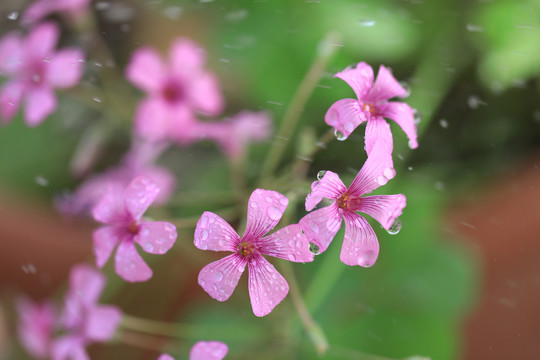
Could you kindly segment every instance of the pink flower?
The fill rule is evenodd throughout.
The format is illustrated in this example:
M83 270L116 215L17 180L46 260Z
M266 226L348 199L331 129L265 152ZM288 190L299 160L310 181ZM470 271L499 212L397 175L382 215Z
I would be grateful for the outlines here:
M26 26L38 23L43 19L53 13L64 13L70 17L77 19L87 11L90 0L38 0L33 2L24 13L22 19L22 23Z
M179 38L172 45L169 55L170 60L169 64L164 64L156 51L149 47L143 47L135 51L126 70L126 76L134 85L147 93L147 98L141 101L137 108L135 116L135 131L141 137L152 140L162 140L172 138L182 138L183 133L196 123L194 112L199 112L211 116L218 115L222 110L224 105L217 79L212 73L205 71L203 67L206 61L204 51L197 44L186 38Z
M52 338L57 322L57 317L55 308L50 303L34 303L30 300L25 298L21 298L16 301L16 307L18 311L20 319L18 330L19 339L28 353L34 357L40 359L48 357Z
M287 226L267 236L263 236L277 225L283 214L288 204L288 199L280 193L268 190L257 189L251 194L248 204L248 213L246 229L244 234L241 238L228 223L216 214L209 212L204 212L196 225L194 241L196 247L203 250L222 251L229 251L234 253L203 268L199 274L199 283L209 295L219 301L225 301L230 297L247 265L249 270L249 293L254 314L259 317L267 315L287 295L289 288L286 281L262 255L264 254L296 262L307 262L313 260L313 256L308 249L309 245L298 224Z
M96 256L96 264L100 269L106 263L118 243L118 247L115 256L115 272L125 280L131 282L147 281L152 275L152 271L136 251L135 243L139 244L145 252L153 254L164 254L172 247L177 237L176 227L168 222L153 222L141 220L142 215L159 194L159 187L147 176L139 176L132 181L123 192L117 191L108 191L103 198L92 210L94 219L107 225L95 230L93 234L94 244L94 252Z
M360 216L357 211L368 214L380 223L385 229L389 229L402 212L406 204L406 198L403 194L391 195L364 196L388 181L396 175L393 168L388 167L390 154L386 152L385 145L377 142L364 165L353 181L348 190L337 174L327 171L320 181L312 183L312 192L306 197L306 210L310 211L324 198L334 200L331 205L311 212L301 219L299 223L309 240L318 246L321 252L325 251L340 228L343 218L345 222L345 234L340 258L342 262L348 265L360 265L366 267L372 266L378 257L379 247L378 241L375 233L364 217Z
M105 285L105 277L98 271L86 265L78 265L73 268L70 275L70 286L65 299L65 305L61 320L63 326L67 333L54 341L52 348L52 360L84 360L89 359L85 347L92 342L104 342L110 340L118 328L122 315L121 311L116 306L99 306L97 303Z
M59 36L59 29L52 23L44 23L32 30L24 40L18 32L9 33L0 40L0 72L11 78L0 88L0 120L4 123L9 122L15 115L24 99L24 117L28 126L35 126L39 124L56 109L57 103L53 88L68 88L76 85L82 75L83 69L82 62L84 54L78 49L65 49L57 52L53 51Z
M375 83L373 83L373 70L368 64L361 62L354 68L348 68L335 75L349 84L356 94L357 99L343 99L334 103L327 112L325 116L325 122L339 132L342 140L348 137L357 126L367 120L365 139L366 150L369 155L376 141L381 140L388 145L391 153L393 146L392 136L389 125L384 119L385 117L394 120L402 129L409 139L409 147L418 148L416 126L414 119L414 110L408 105L401 102L390 102L386 100L395 97L407 97L407 92L393 76L389 69L381 65Z
M228 348L226 344L218 341L199 341L191 348L189 359L192 360L220 360L224 358L228 352ZM174 360L174 358L167 354L162 354L157 360Z

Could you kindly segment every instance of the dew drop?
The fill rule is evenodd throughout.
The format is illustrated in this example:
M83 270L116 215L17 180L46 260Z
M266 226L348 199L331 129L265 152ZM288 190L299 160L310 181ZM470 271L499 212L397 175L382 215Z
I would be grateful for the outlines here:
M10 12L7 16L8 19L13 20L17 20L19 15L20 14L16 11L12 11L14 12Z
M439 123L440 125L443 129L447 129L449 124L448 125L448 121L445 119L440 119Z
M205 228L207 226L208 222L208 218L207 216L203 216L203 218L202 216L199 222L200 227Z
M376 180L380 186L385 185L388 181L388 180L385 176L381 175L379 176L378 176L377 180Z
M319 231L319 226L314 222L313 222L309 224L310 229L315 233L318 233Z
M414 118L414 122L415 124L419 124L422 120L422 115L417 109L413 109Z
M268 208L267 213L268 215L272 220L277 221L281 219L282 213L278 208L271 206L273 207Z
M201 238L203 241L207 239L209 234L208 235L208 231L207 230L203 230L201 233Z
M317 255L320 254L320 247L315 244L310 242L309 245L309 250L313 255Z
M335 130L334 133L335 138L340 141L343 141L347 139L347 136L343 133L337 130Z
M98 97L93 97L92 100L96 102L101 103L102 101L102 99Z
M377 258L377 254L375 252L371 251L366 251L358 257L358 263L360 266L367 267L371 267L375 262Z
M401 98L406 98L410 96L411 92L411 87L409 83L404 81L403 80L400 84L405 90L406 91L405 95L400 97Z
M223 278L224 275L223 274L220 270L215 270L213 274L213 280L216 282L220 282Z
M390 235L395 235L399 233L401 229L401 221L398 219L397 218L387 231Z
M372 27L376 25L376 20L370 19L361 19L357 21L360 26L367 27Z
M413 141L409 140L408 145L408 146L410 149L414 149L415 147L415 143Z
M409 171L412 171L413 169L412 165L411 167L410 165L408 168Z
M317 180L322 180L322 179L326 173L326 170L322 170L318 172L317 175Z
M35 177L35 182L40 186L44 187L48 185L49 184L48 180L44 177L40 175L39 175Z
M389 168L384 169L383 175L389 180L393 178L394 177L396 173L394 169L389 167Z

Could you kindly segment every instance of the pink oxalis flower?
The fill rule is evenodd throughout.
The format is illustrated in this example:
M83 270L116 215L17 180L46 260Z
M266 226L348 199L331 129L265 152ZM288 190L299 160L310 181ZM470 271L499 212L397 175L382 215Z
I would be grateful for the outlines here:
M77 84L83 74L83 54L81 50L72 48L55 52L55 47L59 37L59 29L52 23L44 23L31 30L27 37L23 38L18 32L9 33L0 40L0 73L10 78L0 89L0 119L2 123L7 123L15 116L22 102L24 102L24 116L26 123L30 126L35 126L39 124L56 109L57 101L53 88L68 88Z
M51 343L57 323L57 317L56 310L53 305L45 302L41 303L35 303L25 298L21 298L16 301L16 307L18 311L20 320L18 328L18 335L21 342L27 352L34 357L40 359L47 358L50 352Z
M121 311L117 307L108 305L102 306L97 304L105 285L105 276L98 271L86 265L78 265L73 268L70 274L69 290L65 298L65 306L60 321L66 334L55 340L52 346L52 360L89 360L85 347L92 342L104 342L110 340L118 328L122 315Z
M22 23L26 26L38 23L43 19L54 13L63 13L77 21L88 9L88 6L91 0L38 0L33 2L23 14L22 19Z
M287 294L289 289L288 284L281 274L262 256L264 254L296 262L308 262L313 260L313 254L308 250L309 246L306 238L298 224L289 225L269 235L265 236L280 220L288 204L288 199L283 195L274 191L257 189L251 194L248 204L248 209L246 229L244 234L241 238L228 223L217 215L211 212L204 212L196 225L194 241L196 247L203 250L222 251L228 251L234 253L204 267L199 274L198 282L208 294L219 301L225 301L230 297L247 265L249 270L249 293L254 314L259 317L269 314L277 304L281 302Z
M394 97L407 97L407 91L393 76L389 69L381 65L375 84L373 81L374 77L373 70L368 64L361 62L354 68L348 68L334 76L345 81L355 92L357 99L343 99L336 102L330 107L325 116L325 122L335 129L338 139L345 140L361 123L366 122L365 144L366 150L369 156L376 141L382 141L388 146L391 153L393 146L393 142L389 124L383 118L393 119L402 129L409 139L409 147L418 148L414 110L407 103L387 101Z
M387 230L391 227L396 219L401 215L407 200L403 194L391 195L384 195L364 196L380 186L385 184L396 175L393 168L387 167L390 162L386 157L390 157L384 144L376 143L366 162L353 181L349 189L345 186L336 173L327 170L320 181L312 183L312 191L306 198L306 210L310 211L324 198L333 200L331 205L311 212L301 219L299 223L310 241L317 245L321 252L325 251L341 226L342 218L345 222L345 231L343 244L340 257L342 262L348 265L357 265L369 267L375 263L379 252L379 244L375 233L365 218L358 214L357 211L368 214L380 223Z
M203 68L206 61L204 50L191 40L184 38L179 38L172 44L169 55L169 63L165 64L156 50L149 47L142 47L135 51L126 70L126 76L134 85L147 93L147 97L139 103L135 116L135 132L140 136L149 140L184 139L190 127L196 124L195 111L210 116L218 115L222 111L224 103L216 77Z
M189 360L222 360L226 355L228 351L228 348L226 344L218 341L198 341L192 348L189 356ZM174 358L167 354L162 354L157 360L174 360Z
M152 271L136 251L135 243L139 244L145 252L153 254L164 254L172 247L177 237L176 227L168 222L150 221L141 220L142 215L156 198L160 190L156 184L147 176L139 176L132 181L123 192L117 191L108 191L103 198L92 210L94 219L107 225L94 231L93 235L96 264L99 268L103 267L113 252L114 248L118 245L115 256L115 272L125 280L131 282L145 281L151 278Z

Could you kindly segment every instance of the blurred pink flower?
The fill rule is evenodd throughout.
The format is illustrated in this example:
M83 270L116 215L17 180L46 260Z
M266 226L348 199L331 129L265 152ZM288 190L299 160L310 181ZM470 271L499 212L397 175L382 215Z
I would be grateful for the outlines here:
M97 304L105 285L105 276L98 271L86 265L77 265L71 270L69 289L66 295L64 309L61 319L61 323L67 333L54 341L52 348L52 360L85 360L89 358L84 347L93 342L104 342L110 340L118 328L122 315L121 311L117 307L108 305L102 306Z
M27 26L35 24L53 13L63 13L76 20L84 14L89 9L88 6L91 0L37 0L32 3L23 14L21 21L23 25Z
M126 70L126 76L134 85L147 93L147 97L139 103L135 116L135 131L139 136L151 140L166 140L172 137L179 139L196 123L195 112L211 116L217 115L222 111L224 104L217 80L214 75L203 68L206 61L204 50L191 40L184 38L179 38L172 44L169 54L169 63L164 65L159 54L153 49L149 47L142 47L135 51Z
M211 212L204 212L197 224L195 231L194 243L196 247L203 250L222 251L229 251L234 253L204 267L199 274L199 283L209 295L219 301L225 301L230 297L247 265L249 270L249 293L254 314L259 317L267 315L287 295L289 288L286 281L262 255L264 254L296 262L307 262L313 260L313 256L308 248L308 243L298 224L287 226L267 236L263 236L277 225L283 214L288 204L288 199L283 195L274 191L257 189L251 194L248 204L248 211L246 229L244 234L241 238L228 223L217 215Z
M342 140L347 138L357 126L366 121L365 145L367 153L370 153L375 142L380 140L386 143L391 153L393 142L389 124L384 119L385 117L394 120L402 129L409 139L409 147L418 148L416 125L414 121L414 110L408 105L401 102L389 102L390 97L407 97L407 92L393 76L389 69L381 65L375 83L373 83L373 69L367 63L361 62L354 68L348 68L334 76L346 81L355 93L358 99L343 99L336 102L330 107L325 116L325 122L339 132Z
M228 352L228 348L226 344L218 341L198 341L192 348L190 352L189 360L220 360L224 358ZM163 354L156 360L174 360L174 358L167 354Z
M311 212L302 218L299 223L309 240L319 247L320 252L324 252L340 228L343 218L345 222L345 231L340 260L348 265L372 266L377 259L379 251L379 244L375 233L364 217L360 216L356 211L360 211L369 215L379 222L385 229L389 229L400 215L406 204L406 198L403 194L391 195L384 195L364 196L380 186L385 184L395 176L395 170L388 166L391 162L390 155L386 150L385 146L379 142L374 147L366 162L353 181L348 190L337 174L327 170L322 179L312 184L312 191L306 198L306 210L310 211L324 198L334 200L331 205Z
M68 88L77 84L83 73L83 63L84 56L81 50L73 48L55 51L59 35L58 27L52 23L44 23L31 30L26 38L22 38L20 34L16 32L9 33L0 40L0 72L10 78L0 89L0 121L7 124L14 116L24 100L24 117L28 126L35 126L39 124L56 109L57 101L53 88Z
M94 252L96 256L96 265L100 268L104 266L117 244L118 246L115 256L115 272L125 280L131 282L146 281L152 277L152 271L136 251L135 243L139 244L145 252L153 254L164 254L172 247L177 237L176 227L168 222L153 222L140 220L143 214L155 199L160 191L156 183L149 176L139 176L132 181L123 192L116 190L107 192L99 203L91 210L95 220L107 224L94 231L93 235L94 243Z
M45 302L41 303L35 303L26 298L19 298L16 302L16 307L18 311L20 319L18 330L19 339L27 352L35 358L43 359L49 356L51 343L57 323L57 316L56 311L53 305Z

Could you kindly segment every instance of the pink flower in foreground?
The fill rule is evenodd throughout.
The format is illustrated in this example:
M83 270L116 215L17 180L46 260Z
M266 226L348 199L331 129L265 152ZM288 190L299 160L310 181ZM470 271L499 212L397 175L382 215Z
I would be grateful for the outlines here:
M328 170L320 181L312 183L312 192L306 197L306 210L311 211L324 197L333 200L331 205L311 212L301 219L299 223L310 241L317 245L321 252L325 251L342 225L342 217L345 222L345 231L343 244L340 257L342 262L348 265L358 265L369 267L375 263L379 252L379 244L375 233L365 218L356 213L358 211L368 214L376 220L387 230L391 227L396 219L401 215L407 200L403 194L391 195L384 195L364 196L385 183L396 175L393 168L386 167L389 163L387 157L391 156L386 150L384 145L377 143L364 165L348 189L336 174Z
M298 224L287 226L267 236L263 236L277 225L283 214L288 204L288 199L280 193L268 190L257 189L251 194L248 204L248 209L246 229L244 234L241 238L228 223L216 214L209 212L204 212L196 225L194 241L196 247L203 250L222 251L229 251L234 253L203 268L199 274L199 283L208 294L219 301L225 301L230 297L247 265L249 270L249 293L254 314L259 317L267 315L287 295L289 288L286 281L262 255L264 254L296 262L308 262L314 259L308 248L309 246L306 238Z
M77 19L83 15L88 10L88 6L91 0L37 0L32 3L24 13L22 17L22 23L26 26L38 23L40 21L53 13L59 12L60 13L64 13L70 17Z
M139 244L145 252L153 254L164 254L172 247L177 237L176 226L167 222L153 222L140 220L143 214L158 195L159 189L156 184L147 176L139 176L132 181L123 192L117 191L108 191L100 202L93 208L92 213L95 220L107 224L94 231L93 235L94 243L94 251L96 258L96 264L100 269L107 261L118 243L118 247L115 256L115 272L125 280L131 282L146 281L152 277L152 271L136 251L135 243Z
M34 303L30 300L25 298L21 298L16 301L16 307L18 311L20 319L18 330L19 339L28 353L38 359L47 358L50 352L51 341L56 327L57 317L55 308L50 303Z
M218 341L198 341L192 348L190 352L189 360L220 360L224 358L228 352L228 348L226 344ZM157 360L174 360L174 358L167 354L162 354Z
M60 321L67 333L54 341L52 348L52 360L84 360L89 359L85 349L87 345L93 342L104 342L110 340L118 328L122 315L121 311L116 306L101 306L97 304L105 285L105 277L98 271L86 265L78 265L73 268L70 274L69 290L65 298L65 307Z
M194 112L199 112L211 116L218 115L222 110L224 104L217 80L214 75L203 68L206 61L204 51L197 44L186 38L179 38L173 44L170 50L168 64L164 64L156 51L149 47L142 47L135 51L126 70L126 76L134 85L147 93L147 97L139 103L135 116L135 130L138 135L149 140L161 140L173 138L182 138L182 133L188 131L196 122Z
M7 124L14 116L24 100L24 117L28 126L35 126L39 124L56 109L57 101L53 88L68 88L76 85L83 73L83 53L78 49L66 49L56 52L55 47L58 41L59 33L57 26L52 23L44 23L32 30L24 40L18 32L9 33L0 40L0 72L10 78L0 89L0 121Z
M401 102L388 102L390 98L407 96L407 92L393 76L389 69L381 65L375 83L373 83L373 70L368 64L361 62L354 68L348 68L334 75L348 83L356 93L357 99L343 99L336 102L330 107L325 116L325 122L339 132L342 140L348 137L357 126L367 120L365 139L366 150L369 156L375 142L381 140L385 142L391 151L393 147L393 142L389 124L384 119L385 117L394 120L402 129L409 139L409 147L418 148L416 125L414 121L414 110L408 105Z

